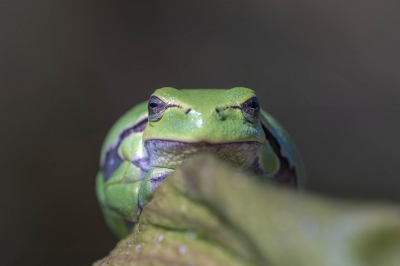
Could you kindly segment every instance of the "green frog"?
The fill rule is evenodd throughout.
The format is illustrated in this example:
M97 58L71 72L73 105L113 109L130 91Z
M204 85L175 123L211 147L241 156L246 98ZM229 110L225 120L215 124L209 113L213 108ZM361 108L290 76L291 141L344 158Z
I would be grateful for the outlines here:
M285 131L274 118L260 108L260 103L254 91L248 88L238 87L230 89L177 89L166 87L157 90L150 96L150 100L137 105L120 118L111 129L106 138L101 151L100 168L96 181L96 190L98 199L107 224L116 237L122 238L129 234L143 207L151 200L153 192L164 179L189 157L205 152L211 152L227 164L239 171L245 171L273 184L298 188L303 185L305 177L300 157L293 143Z

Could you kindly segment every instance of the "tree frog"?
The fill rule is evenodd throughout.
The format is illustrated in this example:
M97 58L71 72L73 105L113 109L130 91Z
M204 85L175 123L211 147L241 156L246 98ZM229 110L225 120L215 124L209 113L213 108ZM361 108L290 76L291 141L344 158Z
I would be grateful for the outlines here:
M275 119L261 109L259 101L254 91L248 88L238 87L230 89L186 89L178 90L168 86L157 90L152 94L149 101L139 104L122 116L111 129L106 138L101 151L100 168L96 181L97 196L107 224L117 237L122 238L129 233L143 208L151 199L152 194L159 184L179 165L187 158L202 152L211 152L226 163L240 171L245 171L276 184L300 187L304 180L304 172L299 155L288 135Z

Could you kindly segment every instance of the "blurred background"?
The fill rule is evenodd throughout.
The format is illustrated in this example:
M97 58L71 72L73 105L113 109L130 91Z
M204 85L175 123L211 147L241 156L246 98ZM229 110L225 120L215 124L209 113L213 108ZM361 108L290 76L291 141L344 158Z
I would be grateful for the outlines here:
M308 176L307 190L339 198L351 198L400 202L398 168L400 156L400 15L400 2L395 0L346 0L329 1L307 0L221 0L185 1L181 0L107 1L14 0L0 2L0 175L0 265L88 265L104 256L114 247L116 240L107 229L96 200L94 186L101 144L108 130L119 116L138 103L147 100L155 89L166 86L178 88L227 88L242 86L254 89L259 96L262 107L278 119L292 136L303 156Z

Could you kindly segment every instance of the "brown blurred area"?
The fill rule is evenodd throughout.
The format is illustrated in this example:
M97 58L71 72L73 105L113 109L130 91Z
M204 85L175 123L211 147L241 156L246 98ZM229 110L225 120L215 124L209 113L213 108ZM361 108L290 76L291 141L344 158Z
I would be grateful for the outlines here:
M367 1L363 0L337 1L298 0L128 1L90 1L9 0L0 2L0 172L1 176L0 199L0 265L86 265L106 255L116 242L104 223L95 197L94 184L101 144L107 131L119 116L136 104L147 99L156 88L167 86L178 88L225 88L244 86L254 89L259 95L261 105L281 122L292 136L303 156L308 176L307 190L340 198L377 199L400 201L398 163L400 157L400 59L400 2L393 0Z

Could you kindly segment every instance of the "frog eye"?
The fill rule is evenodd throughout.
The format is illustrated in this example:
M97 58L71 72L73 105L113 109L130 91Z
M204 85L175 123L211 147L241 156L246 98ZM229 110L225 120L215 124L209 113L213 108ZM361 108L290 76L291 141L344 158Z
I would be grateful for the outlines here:
M148 106L148 109L149 121L154 122L155 122L159 121L162 117L167 107L167 104L157 97L155 96L151 96Z
M253 97L248 100L241 105L241 109L243 114L247 121L251 123L255 123L258 121L259 109L259 103L257 97Z

